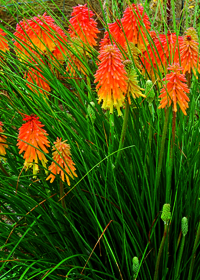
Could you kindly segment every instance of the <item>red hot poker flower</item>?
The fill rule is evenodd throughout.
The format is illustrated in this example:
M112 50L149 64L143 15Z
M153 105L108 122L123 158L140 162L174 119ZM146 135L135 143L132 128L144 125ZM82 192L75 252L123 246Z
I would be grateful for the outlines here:
M156 40L155 43L157 50L158 54L156 54L158 62L158 64L161 68L161 69L165 68L164 69L170 64L177 63L179 63L179 48L178 48L181 43L183 39L183 37L179 36L177 37L176 33L171 33L169 31L167 35L163 34L161 34L159 35L159 39ZM158 55L159 53L159 57Z
M136 44L141 51L145 48L145 42L147 46L148 45L148 41L147 41L145 33L150 30L150 24L149 19L147 15L144 11L144 8L140 5L133 4L127 8L124 12L123 17L121 21L123 26L123 29L126 35L127 40ZM143 26L145 26L145 30L144 28Z
M79 5L73 8L73 11L71 15L73 17L68 21L70 22L69 31L71 37L78 37L86 44L88 44L92 46L96 46L96 41L97 35L100 31L97 28L97 22L93 19L94 13L87 8L87 4L83 5Z
M25 76L25 78L27 81L28 82L27 85L30 89L38 95L39 95L39 91L42 94L46 94L46 92L50 92L51 89L48 82L42 74L41 72L42 70L41 68L36 66L35 68L30 67L28 71Z
M61 178L63 182L66 180L68 185L70 186L70 181L68 175L72 178L77 177L77 175L75 172L76 168L74 167L75 163L73 162L71 158L70 145L64 142L68 141L66 140L62 142L62 138L59 139L57 136L57 140L54 143L55 145L52 150L54 151L53 154L53 160L56 162L52 162L48 169L51 173L47 178L46 180L52 179L50 181L51 184L54 180L56 175L60 173ZM65 172L59 167L61 166L65 171Z
M179 49L178 47L181 43L184 37L178 36L174 33L170 33L169 31L167 35L163 34L160 34L158 38L155 33L156 32L150 32L153 42L149 42L151 43L147 46L147 51L143 53L142 59L142 63L144 66L143 72L146 70L154 82L158 77L159 79L159 71L163 74L166 70L169 64L178 63L179 63Z
M0 31L0 50L4 52L8 51L9 49L8 42L5 38L6 34L1 28Z
M161 90L161 94L158 98L162 98L160 102L162 104L157 108L163 108L171 106L171 105L173 101L173 111L177 112L177 104L179 105L185 116L186 114L186 110L188 106L189 99L186 93L189 93L189 89L186 83L187 81L184 74L180 74L180 71L184 71L182 70L184 69L177 64L172 65L167 69L173 71L169 74L167 74L163 81L167 81L167 83Z
M19 154L25 152L24 155L25 162L24 163L26 170L31 167L33 167L33 175L35 176L37 173L39 169L38 164L39 160L40 160L44 168L46 168L47 159L46 158L44 154L44 153L48 153L48 151L46 147L50 147L49 142L46 136L48 135L44 129L41 128L44 126L39 120L39 116L38 118L36 115L26 116L23 120L27 122L20 127L19 131L17 147L18 145L19 150Z
M17 54L22 58L26 59L27 55L29 58L33 52L37 56L36 47L39 52L47 54L56 50L56 47L58 47L60 51L63 51L62 43L65 43L67 38L63 30L54 23L54 19L44 13L42 16L34 17L30 19L25 19L21 21L17 24L16 31L14 34L16 39L14 43Z
M6 139L7 137L3 134L4 132L3 127L2 129L3 124L4 123L0 122L0 158L1 160L1 156L5 156L6 154L6 150L4 149L8 147L8 145L6 143Z
M99 103L103 100L102 108L107 110L108 108L110 111L110 113L113 113L113 106L118 110L118 116L122 115L120 108L123 104L125 98L124 95L127 89L127 77L124 65L122 62L122 56L119 50L116 46L112 45L107 45L102 48L98 57L100 61L98 69L95 75L95 83L98 82L96 88L98 91Z
M199 48L198 37L196 33L195 35L195 29L193 28L189 28L185 33L184 39L180 45L180 51L181 65L183 68L183 73L191 73L191 69L196 77L197 77L196 73L196 69L200 74L200 68L199 51L198 46Z

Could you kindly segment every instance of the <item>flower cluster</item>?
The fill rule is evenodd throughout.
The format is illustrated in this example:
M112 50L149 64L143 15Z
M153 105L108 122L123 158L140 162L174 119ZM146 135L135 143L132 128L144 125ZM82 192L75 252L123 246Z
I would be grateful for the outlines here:
M1 28L0 31L0 51L5 52L9 50L9 47L7 39L5 38L6 34Z
M99 67L95 75L95 83L99 82L96 88L98 90L99 102L103 101L102 109L110 109L110 112L113 113L113 105L117 109L119 117L122 114L120 108L123 104L124 99L124 95L127 89L127 77L126 72L124 66L122 62L122 58L121 54L119 50L116 46L112 45L106 45L101 51L99 58L100 62Z
M39 162L40 160L47 174L47 163L48 161L45 154L49 153L47 148L50 147L47 137L48 136L47 131L43 129L44 125L39 121L39 117L35 115L30 115L32 116L27 116L23 119L26 123L23 124L19 130L18 141L17 145L19 149L19 154L22 154L24 151L24 160L25 158L24 166L26 170L29 168L33 168L33 174L35 178L39 170ZM51 179L51 184L54 180L56 175L60 173L62 181L66 180L68 185L70 185L70 181L68 175L72 178L77 177L75 170L74 163L71 158L70 148L69 144L65 144L66 140L62 142L58 137L56 142L54 142L55 146L53 149L53 160L52 164L48 168L51 173L46 180ZM6 144L4 144L6 138L4 135L2 139L2 147L0 144L0 154L5 155L5 150ZM65 171L64 173L63 168ZM1 129L1 123L0 126ZM1 135L0 138L1 141Z
M17 24L16 31L14 34L15 38L14 47L15 45L15 50L18 55L21 59L28 59L32 60L33 53L36 57L40 57L39 53L47 55L54 52L54 55L60 56L60 52L64 49L62 43L65 42L67 37L62 29L54 23L54 19L50 16L47 16L45 12L42 16L34 17L31 19L25 19L21 21Z
M187 29L182 37L174 33L158 34L154 31L150 31L151 27L149 19L142 5L130 4L125 10L122 18L110 23L99 46L99 55L93 56L93 51L97 53L97 37L100 32L97 27L97 22L94 18L94 14L85 4L74 7L69 22L68 35L55 23L53 18L45 14L36 16L30 19L23 19L17 25L14 35L14 49L19 60L23 60L28 70L24 75L28 88L35 94L46 94L51 91L52 82L48 81L45 71L46 66L53 72L53 66L57 69L59 65L64 68L64 73L72 79L78 75L81 80L86 77L88 88L96 90L99 102L104 110L109 110L112 115L115 107L120 117L125 103L129 106L131 99L147 97L142 93L143 89L138 79L139 74L152 79L149 83L153 86L152 81L162 86L159 97L161 100L158 109L172 106L174 112L177 112L179 106L185 116L189 100L189 83L185 76L191 76L192 72L197 79L197 73L200 73L199 47L198 36L194 28ZM77 178L75 164L72 159L69 144L61 138L57 138L52 149L53 153L53 161L48 168L46 155L49 151L50 143L44 126L36 115L25 116L24 123L19 130L18 142L19 154L24 153L24 169L33 168L33 176L38 174L40 162L46 172L51 172L47 178L52 184L56 175L60 175L62 181L66 181L70 186L70 179ZM1 121L0 124L0 156L5 157L8 146ZM0 50L3 54L9 50L8 42L5 37L6 33L0 28ZM93 89L87 78L91 73L86 66L92 63L96 70ZM151 106L156 99L155 94L151 101ZM88 55L93 59L88 60Z
M69 31L71 38L77 37L81 39L81 40L84 44L88 44L91 46L96 46L97 42L96 44L97 34L100 32L97 28L97 22L93 19L94 13L87 8L87 4L83 5L77 5L79 6L73 8L73 11L71 15L72 16L70 20L69 21L70 25L69 26Z
M31 116L27 116L23 119L26 123L22 125L20 129L19 130L18 141L17 145L19 149L19 154L25 152L24 155L25 162L24 163L24 167L27 169L31 167L33 167L33 174L35 175L38 173L39 167L38 165L39 159L46 170L46 166L47 160L44 154L44 153L48 153L47 147L49 147L49 142L47 138L47 132L41 127L45 126L39 121L39 117L33 115Z
M161 100L159 108L163 108L167 106L170 107L173 101L173 109L176 113L177 111L177 104L179 105L185 116L186 114L186 110L188 107L189 98L186 93L190 93L188 87L186 83L187 81L184 75L184 74L179 73L184 69L177 64L173 64L167 69L172 71L171 72L171 73L166 75L166 76L163 80L167 82L167 84L162 88L160 98L162 98Z
M75 172L76 168L74 167L75 163L73 162L71 158L70 145L65 142L68 140L62 141L62 138L56 138L58 139L54 142L53 153L53 160L54 160L48 168L51 173L46 180L50 180L51 184L54 181L55 177L55 175L60 173L61 178L63 182L66 180L69 186L70 186L70 184L69 175L72 179L77 176Z

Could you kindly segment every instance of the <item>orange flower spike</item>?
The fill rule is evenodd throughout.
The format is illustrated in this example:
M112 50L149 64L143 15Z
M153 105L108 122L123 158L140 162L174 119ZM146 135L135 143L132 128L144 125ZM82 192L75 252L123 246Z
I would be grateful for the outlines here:
M144 8L140 5L132 4L131 6L127 7L125 11L124 12L123 17L121 21L123 26L123 29L126 35L127 40L133 42L133 43L138 45L138 48L142 50L142 49L146 48L145 43L148 45L148 42L145 35L146 31L150 30L150 24L149 19L147 15L144 11ZM146 30L144 28L145 25Z
M6 34L1 28L0 31L0 50L4 52L8 51L9 49L8 42L5 38Z
M53 160L56 162L52 162L48 169L51 173L47 178L46 180L52 179L50 181L51 184L54 180L56 175L60 173L61 178L63 182L66 180L68 185L70 186L70 183L69 176L73 179L78 176L75 172L76 168L74 167L75 163L72 161L70 149L70 145L65 143L68 140L66 140L62 142L62 138L59 139L57 136L57 140L53 143L56 145L52 148L53 152ZM65 172L59 167L61 166L65 171Z
M17 24L16 31L13 35L17 38L14 43L17 54L22 57L26 58L26 55L30 57L32 52L38 56L37 52L36 52L35 48L42 53L46 53L53 52L58 45L60 48L60 42L66 42L66 36L63 30L54 23L54 19L44 13L42 16L34 17L29 20L25 19L21 21Z
M141 57L142 67L142 69L143 75L146 71L151 78L153 82L156 80L156 77L158 73L158 64L159 60L157 59L157 55L156 48L155 44L158 39L158 38L155 31L150 31L149 34L150 35L152 40L151 40L146 49L146 51L144 51Z
M111 43L108 31L107 30L104 34L104 38L102 38L100 42L100 51L101 53L101 49L102 51L103 49L106 45L111 45ZM113 45L116 45L114 43L113 41Z
M122 22L118 19L117 18L116 22L112 23L108 23L109 31L111 35L111 38L113 38L113 44L118 44L122 47L124 47L125 43L126 43L126 39L124 35L122 24Z
M71 38L75 37L79 37L85 44L88 44L92 46L96 46L97 42L96 44L97 35L100 31L97 28L97 22L93 19L94 13L87 8L87 4L83 5L79 5L73 8L73 11L71 15L73 17L68 21L70 22L69 31Z
M173 111L177 112L177 104L179 105L185 116L186 114L186 110L188 106L189 99L186 93L189 93L189 89L186 83L187 81L184 74L180 74L180 71L184 71L182 70L184 69L177 64L172 65L167 69L173 71L165 76L167 77L163 79L163 81L167 81L167 83L161 90L161 94L158 98L162 98L160 102L162 104L157 108L165 108L166 106L170 107L173 101Z
M45 78L41 73L41 69L38 67L35 68L37 69L33 68L29 68L28 72L26 73L25 78L26 79L28 83L26 85L34 92L38 95L39 95L39 91L42 94L46 94L46 92L50 92L51 89L49 85L47 80Z
M167 35L163 34L160 34L158 39L156 40L155 41L155 45L157 49L158 54L156 52L156 54L158 65L161 69L162 73L164 69L166 69L169 64L178 63L179 63L179 53L178 44L180 47L181 42L183 41L183 37L179 36L177 37L176 33L171 33L169 31Z
M7 137L3 134L4 132L3 127L2 129L3 124L4 123L0 122L0 158L1 160L1 156L5 156L6 154L6 150L4 149L9 147L8 146L6 143L6 139Z
M99 104L103 100L102 108L107 110L108 108L110 111L110 113L113 113L113 105L117 109L118 113L118 117L122 115L120 108L123 104L125 98L124 95L127 89L127 80L128 80L125 69L124 65L122 62L122 56L119 50L116 46L112 45L107 45L102 48L98 57L100 61L99 66L95 75L95 80L94 82L99 84L96 87L98 92L99 100Z
M48 135L44 129L41 128L44 126L39 120L39 116L38 118L36 115L26 116L23 120L27 122L20 127L19 131L17 147L18 145L19 150L19 154L25 152L23 157L25 160L24 165L26 169L33 167L33 175L35 176L38 172L39 168L38 165L38 161L40 160L41 161L44 168L46 169L46 166L47 160L44 154L44 153L48 153L48 151L46 147L50 146L48 141L47 136Z
M185 33L184 39L182 43L181 45L180 43L180 49L181 65L183 68L183 73L191 73L191 69L193 72L197 79L196 70L200 73L200 68L199 53L198 46L199 48L198 37L196 33L195 35L194 28L189 28Z

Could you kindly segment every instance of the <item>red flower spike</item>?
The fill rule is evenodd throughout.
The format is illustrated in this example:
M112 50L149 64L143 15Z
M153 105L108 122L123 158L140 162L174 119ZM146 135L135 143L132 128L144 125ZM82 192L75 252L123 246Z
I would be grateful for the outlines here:
M113 23L108 23L109 30L111 37L112 39L113 37L113 44L118 44L122 47L124 47L126 43L126 39L124 35L123 26L122 28L122 23L118 18L117 21Z
M67 38L63 30L54 23L54 19L44 13L42 16L38 15L38 17L34 17L30 20L25 19L21 21L17 24L16 31L14 34L16 38L15 43L14 41L15 49L16 53L21 57L19 58L27 59L27 57L31 58L33 56L30 54L34 53L34 55L38 56L37 52L38 51L43 54L47 54L56 50L56 47L64 51L64 47L62 47L62 43L66 42ZM36 50L37 47L37 51Z
M100 45L100 53L102 49L103 51L103 48L107 45L111 45L111 43L108 31L107 30L104 34L104 38L102 40L101 38ZM114 42L113 45L115 45Z
M193 39L198 39L197 33L196 35L195 32L194 28L189 28L185 33L184 39L180 45L180 51L181 65L183 68L183 73L191 73L192 70L197 79L196 71L200 73L200 69L199 50L199 42Z
M4 52L5 52L9 50L8 42L5 37L6 35L6 34L1 28L0 30L0 50Z
M124 65L122 62L122 56L118 48L114 45L108 45L101 49L99 57L98 57L100 61L98 69L95 75L95 83L99 82L96 88L98 91L99 103L103 100L102 108L107 110L108 108L110 111L110 113L113 113L113 106L118 110L118 116L122 115L120 108L123 104L124 100L124 95L127 89L127 77Z
M3 127L2 129L3 125L3 124L4 123L0 122L0 158L1 160L1 156L5 156L6 154L6 148L8 148L8 145L6 143L6 139L8 137L3 134L4 132Z
M179 36L178 36L174 33L168 33L167 35L163 34L160 34L158 39L155 33L155 32L150 31L150 35L152 38L153 42L149 42L151 43L147 46L147 51L144 52L141 60L144 67L143 72L146 70L149 74L152 80L155 81L156 78L159 78L158 72L164 73L166 70L169 64L178 63L179 63L179 47L182 41L183 41L183 37Z
M71 38L75 37L79 37L83 42L83 43L88 44L91 46L96 46L97 33L101 32L97 29L97 22L93 19L94 13L87 8L87 4L83 5L79 5L73 8L73 11L71 15L73 17L68 21L70 22L69 31Z
M167 83L161 90L161 94L158 98L162 98L160 102L162 104L157 108L163 108L171 106L171 105L173 101L173 111L177 112L177 104L179 105L185 116L186 114L186 110L188 106L189 99L186 93L189 93L189 89L186 83L187 81L184 74L180 74L180 71L184 71L182 70L184 69L177 64L172 65L167 69L173 71L169 74L167 74L163 81L167 81Z
M39 168L38 164L39 160L40 160L44 168L46 168L47 159L46 158L44 154L44 153L48 153L48 151L46 147L50 147L49 142L46 136L48 135L46 131L41 127L45 126L39 121L39 117L35 115L28 116L26 115L23 121L27 122L19 128L18 142L17 145L19 149L19 154L25 152L23 157L25 160L24 165L26 169L33 167L33 175L35 176L38 172Z
M148 44L148 42L146 38L146 31L150 31L150 24L149 19L147 15L144 11L144 8L140 5L133 4L127 8L124 12L123 17L121 21L123 26L123 29L126 35L127 40L134 43L138 45L136 46L141 50L145 49Z
M38 95L39 95L39 91L42 94L46 94L46 92L50 92L51 90L51 89L48 82L45 78L41 73L42 68L36 67L36 69L34 68L29 68L28 72L26 73L25 78L26 79L28 83L26 85L34 92Z
M52 162L48 169L51 173L47 178L46 180L52 179L50 181L51 184L54 180L56 175L59 173L63 182L66 180L68 185L70 186L70 183L69 176L73 179L78 176L75 172L76 168L74 167L75 163L73 162L71 158L70 145L65 143L68 140L66 140L62 142L62 138L59 139L57 136L57 140L54 143L55 145L52 150L54 151L53 154L53 160L56 162ZM65 171L65 172L59 167L61 166Z
M167 35L163 34L159 34L159 40L158 38L155 42L156 47L159 54L159 57L157 53L156 54L159 66L162 69L166 69L169 64L178 63L179 63L179 47L182 41L183 41L183 37L179 36L177 37L176 33L171 33L169 31Z

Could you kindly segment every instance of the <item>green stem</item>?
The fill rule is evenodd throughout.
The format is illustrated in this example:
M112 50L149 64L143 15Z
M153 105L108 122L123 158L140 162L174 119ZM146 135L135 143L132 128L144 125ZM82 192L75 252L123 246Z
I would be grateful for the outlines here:
M161 146L160 150L158 166L157 170L156 179L156 191L157 189L159 184L161 172L162 166L163 157L164 153L164 149L166 137L168 124L169 114L169 108L167 108L166 112L164 125L163 130L161 142Z
M199 223L197 233L195 240L195 241L192 253L192 259L190 265L188 280L191 280L192 279L192 275L193 271L194 263L196 255L196 251L200 236L200 221Z
M65 198L61 199L64 195L63 181L61 179L60 182L60 197L62 206L65 211L64 210L66 216L67 212L66 211L67 210L65 202Z
M184 247L185 241L185 236L183 236L182 239L178 255L178 256L175 272L175 279L177 279L181 276L178 276L179 274L180 265L182 257Z
M125 112L123 123L120 139L118 151L116 160L115 165L119 162L122 152L121 148L122 149L124 145L125 138L127 127L128 122L129 110L130 106L128 100L129 99L126 99Z
M171 182L173 166L174 152L175 137L176 123L176 112L173 111L172 128L172 139L170 151L169 167L167 177L166 198L166 203L170 203L170 196Z
M150 123L149 126L149 153L151 153L151 149L152 139L152 128Z
M113 152L114 140L114 114L110 114L109 122L110 124L110 139L109 143L108 154L111 154Z
M4 168L1 162L0 163L0 168L5 175L9 177L10 176L6 170Z
M164 232L160 246L157 258L155 270L154 276L154 280L157 280L158 278L159 266L161 257L165 242L167 234L168 226L168 224L165 224Z

